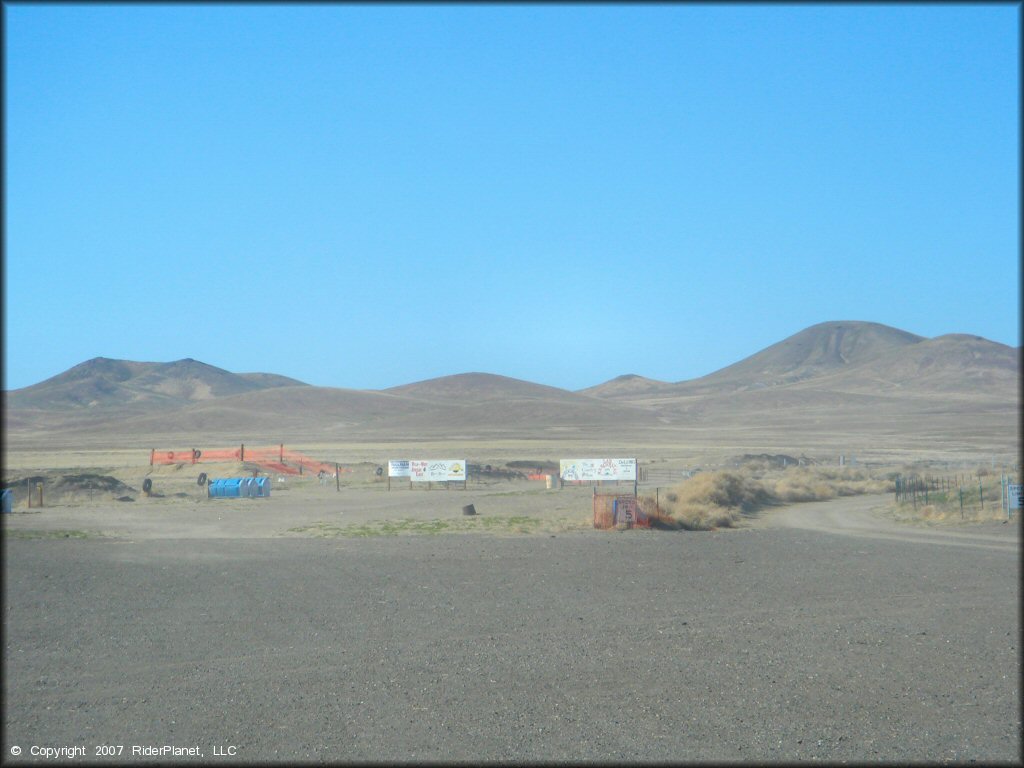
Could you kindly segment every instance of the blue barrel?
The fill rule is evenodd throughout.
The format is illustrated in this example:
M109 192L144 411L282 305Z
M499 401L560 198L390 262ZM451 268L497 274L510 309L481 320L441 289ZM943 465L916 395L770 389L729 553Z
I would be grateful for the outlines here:
M241 496L241 491L242 477L211 480L208 486L208 493L210 497L220 498L237 497Z

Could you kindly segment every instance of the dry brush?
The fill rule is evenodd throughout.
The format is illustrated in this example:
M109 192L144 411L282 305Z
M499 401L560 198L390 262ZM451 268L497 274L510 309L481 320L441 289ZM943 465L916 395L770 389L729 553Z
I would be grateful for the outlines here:
M653 499L646 499L644 505L665 526L693 530L711 530L735 525L742 516L773 505L829 500L837 497L868 493L882 493L892 490L891 479L873 477L864 470L844 468L794 467L775 473L756 472L750 469L727 470L701 473L659 495L657 510Z

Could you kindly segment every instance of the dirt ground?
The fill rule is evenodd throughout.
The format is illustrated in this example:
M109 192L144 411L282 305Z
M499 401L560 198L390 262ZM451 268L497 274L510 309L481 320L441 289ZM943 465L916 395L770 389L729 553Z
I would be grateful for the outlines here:
M316 479L304 480L289 477L275 484L269 498L209 499L204 488L193 483L178 491L179 486L154 480L153 491L167 494L162 497L147 497L141 493L134 502L84 501L29 509L22 504L5 522L7 530L81 531L89 535L136 539L157 538L184 539L267 538L317 535L316 526L328 526L333 529L407 521L441 521L456 529L500 531L494 526L512 520L502 527L514 532L515 518L527 516L539 522L538 527L555 531L587 527L592 521L591 487L580 487L546 490L544 481L502 481L469 484L467 488L410 489L408 481L393 482L390 492L385 483L338 489L332 478L322 485ZM477 515L467 517L462 508L472 504Z
M103 467L133 489L131 502L78 494L4 516L4 756L11 763L47 761L42 749L78 748L98 762L384 762L694 761L1013 762L1020 759L1020 520L928 528L900 523L884 515L887 497L857 497L773 509L745 517L738 529L713 532L597 531L590 528L591 487L547 490L543 481L471 482L466 490L417 490L376 480L371 462L334 480L284 478L266 499L208 499L192 468L144 470L157 496L142 495L138 468Z

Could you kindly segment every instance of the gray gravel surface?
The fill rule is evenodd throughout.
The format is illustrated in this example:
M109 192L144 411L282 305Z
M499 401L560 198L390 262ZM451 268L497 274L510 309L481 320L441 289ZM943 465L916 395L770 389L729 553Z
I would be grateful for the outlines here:
M1017 761L1020 757L1019 547L937 546L779 526L707 533L632 531L523 536L453 535L357 539L81 540L9 540L5 542L4 759L12 763L45 761L29 748L82 746L91 760L98 745L124 746L119 762L134 762L132 746L197 747L202 756L181 762L211 762L215 751L236 753L220 762L315 761L505 761Z

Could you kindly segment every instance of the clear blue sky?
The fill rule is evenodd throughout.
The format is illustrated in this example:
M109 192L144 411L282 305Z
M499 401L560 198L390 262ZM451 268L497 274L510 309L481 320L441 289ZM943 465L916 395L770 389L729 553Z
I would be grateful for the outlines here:
M709 374L820 321L867 319L926 336L964 332L1019 346L1020 7L1016 5L385 5L5 5L5 100L4 387L27 387L95 356L146 361L197 359L235 372L272 371L323 386L379 389L457 372L484 371L577 390L629 372L672 382Z

